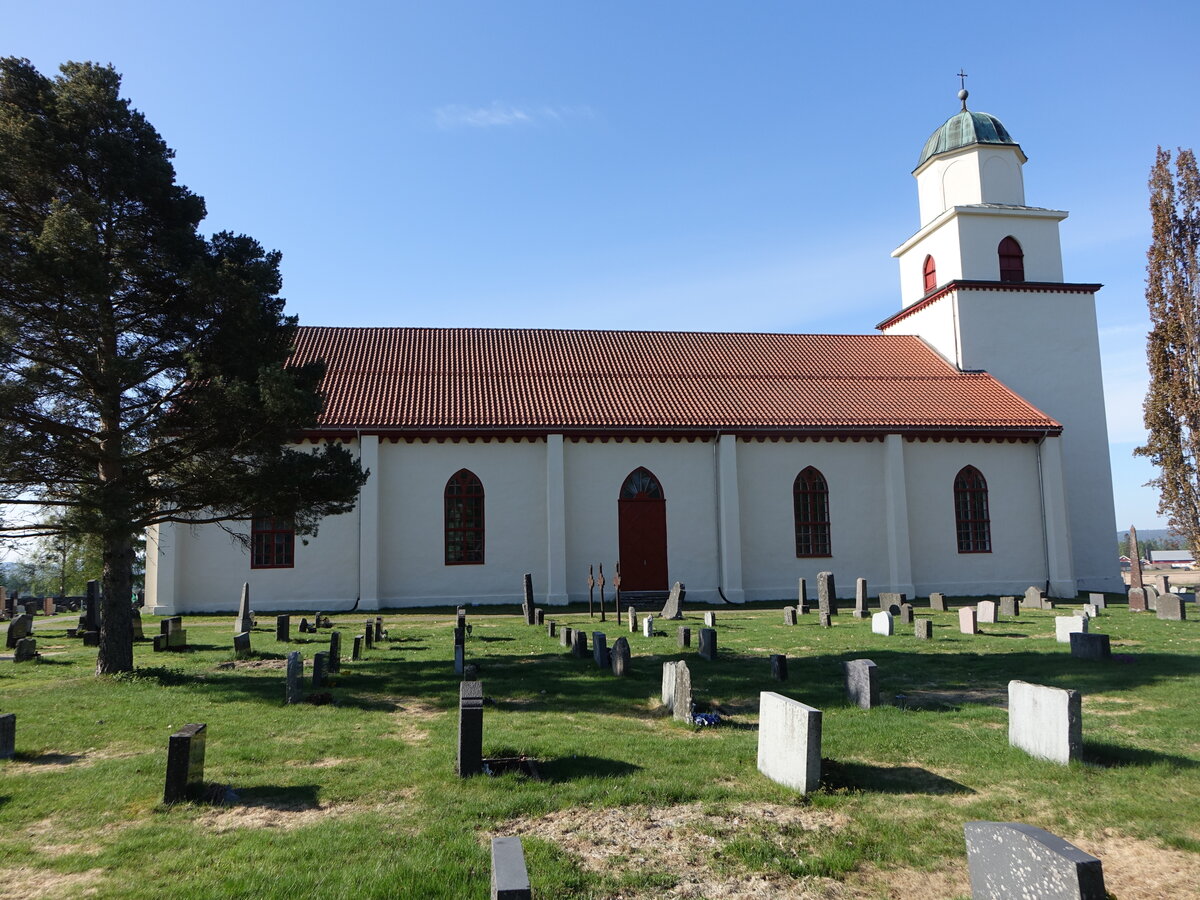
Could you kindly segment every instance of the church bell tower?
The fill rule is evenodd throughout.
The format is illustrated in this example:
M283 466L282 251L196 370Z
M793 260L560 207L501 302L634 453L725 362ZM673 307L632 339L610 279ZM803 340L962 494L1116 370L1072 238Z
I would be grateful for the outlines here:
M958 93L963 106L928 138L913 172L918 184L920 229L891 254L900 262L901 309L878 325L884 333L918 335L959 370L984 370L1063 425L1062 439L1047 437L1042 442L1054 455L1049 468L1061 468L1069 530L1069 547L1058 548L1070 563L1056 567L1050 558L1052 590L1060 596L1079 590L1123 591L1115 551L1116 532L1095 304L1099 284L1064 282L1059 226L1069 213L1026 204L1022 169L1028 158L997 117L968 109L966 89Z

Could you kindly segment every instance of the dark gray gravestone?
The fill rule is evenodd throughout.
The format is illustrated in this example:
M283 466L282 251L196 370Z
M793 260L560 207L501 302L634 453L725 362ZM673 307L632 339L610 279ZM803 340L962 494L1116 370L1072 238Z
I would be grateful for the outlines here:
M534 624L534 602L532 580L532 576L530 572L523 575L523 600L522 607L525 618L526 624Z
M478 681L465 681L460 683L458 742L456 772L462 778L482 773L483 691L482 683Z
M234 636L233 644L235 657L238 659L246 658L251 652L251 641L249 632L244 632Z
M879 704L879 690L876 664L868 659L857 659L844 662L845 686L847 697L852 703L864 709L871 709Z
M99 647L99 632L84 632L82 635L83 645L90 647ZM176 632L170 635L165 634L156 636L162 639L162 649L169 649L174 645L170 643L173 637L178 642L182 636L185 636L186 632Z
M797 623L797 611L795 607L788 606L784 608L784 624L788 626L795 626Z
M131 610L131 636L134 641L144 640L144 633L141 618L140 608L134 607Z
M460 628L456 627L453 632L454 644L456 646L465 646L465 628Z
M819 612L819 625L824 628L831 628L831 614L827 611L823 610Z
M166 633L166 639L167 648L171 650L181 650L187 648L186 638L187 632L182 628L173 628Z
M702 628L699 634L699 653L702 657L711 661L715 661L717 654L717 633L715 629L709 628Z
M153 652L165 652L168 648L167 643L168 635L164 634L159 634L152 637ZM85 645L87 645L87 639L88 635L97 633L84 633Z
M373 623L369 620L366 621L363 635L364 639L364 650L372 650L374 646L374 628Z
M35 661L38 656L36 649L36 640L32 637L27 637L18 641L14 650L14 662L19 663L29 661Z
M770 656L771 672L771 676L774 680L781 681L787 680L788 674L786 656L781 654L773 654Z
M456 674L461 675L465 674L465 647L459 643L454 646L454 670Z
M466 609L460 606L456 611L456 627L465 629L466 625Z
M307 618L303 617L300 621L298 630L302 634L313 633L317 632L315 626L310 626Z
M1173 593L1165 593L1160 596L1157 601L1156 614L1158 619L1174 621L1183 621L1186 617L1186 613L1181 596Z
M598 631L592 633L594 660L598 668L610 668L611 663L609 650L606 641L606 633Z
M944 594L940 592L932 592L929 596L931 610L936 611L946 611L947 607Z
M913 615L914 609L911 603L902 603L900 607L899 616L899 622L902 624L913 624Z
M334 631L330 635L330 641L328 654L329 662L329 669L330 673L336 673L340 672L340 632Z
M538 607L535 611L535 624L540 625L544 624L544 610Z
M686 593L685 587L682 583L677 581L673 585L667 600L659 616L665 619L682 619L682 603L685 597Z
M491 900L531 900L532 894L521 841L518 837L492 838L491 845Z
M616 676L626 676L630 670L631 654L628 640L622 636L615 641L610 651L610 660L612 673Z
M0 759L12 758L15 753L15 713L0 715Z
M809 610L807 592L806 578L798 578L798 587L797 598L798 596L797 612L801 615L806 614Z
M250 611L249 588L249 583L244 583L242 587L239 605L238 613L235 619L234 630L235 635L251 631L253 623Z
M836 588L833 573L826 571L817 574L818 603L820 611L828 613L831 617L837 615L837 609Z
M101 594L99 581L91 580L86 583L86 593L80 625L87 631L98 631L101 623Z
M691 631L690 627L679 627L677 631L677 636L678 646L681 648L690 648L691 644Z
M930 620L926 619L921 619L914 622L914 630L915 636L919 639L928 640L932 638L932 624Z
M1144 588L1134 588L1130 587L1127 598L1129 611L1146 611L1147 607L1147 601Z
M290 642L290 615L281 615L276 617L276 640L282 642Z
M581 630L576 629L572 631L571 641L572 639L571 648L572 655L578 658L584 658L587 654L587 633Z
M301 685L304 667L302 657L299 651L293 651L287 655L285 691L285 704L292 704L299 703L303 698Z
M163 803L179 802L198 795L203 789L203 781L206 735L206 723L192 723L169 736L168 755Z
M569 626L563 626L559 631L559 638L561 647L570 648L572 645L572 633L573 629Z
M18 642L29 636L33 630L33 617L26 613L22 613L14 618L9 624L7 633L6 646L9 650L15 648Z
M999 615L1002 617L1016 618L1019 614L1019 604L1015 596L1001 596L999 599Z
M973 900L1013 900L1017 898L1035 898L1039 900L1105 900L1106 896L1101 861L1057 836L1037 827L1021 823L975 822L964 823L964 830Z
M352 661L356 661L361 660L362 656L364 639L364 635L358 635L353 637L352 646Z
M323 651L314 653L312 671L312 686L314 690L318 689L324 686L327 674L328 664L328 654Z
M1108 634L1074 632L1069 635L1071 657L1092 660L1103 660L1111 658L1110 638Z
M553 638L557 636L557 625L555 621L551 620L546 623L547 632L547 636Z
M374 638L375 642L381 642L384 638L386 632L383 627L383 622L382 617L376 617L374 621Z

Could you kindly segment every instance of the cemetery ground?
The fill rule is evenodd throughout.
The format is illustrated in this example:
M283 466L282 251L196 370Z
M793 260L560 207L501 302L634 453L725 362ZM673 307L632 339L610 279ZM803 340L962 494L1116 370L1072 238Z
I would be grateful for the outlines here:
M684 622L655 621L660 637L633 633L610 612L604 625L579 606L546 609L546 618L588 632L589 654L578 659L513 607L469 608L465 654L485 687L483 754L534 759L538 778L516 772L459 779L455 773L459 675L453 669L453 609L382 612L389 636L354 662L349 650L368 613L331 614L342 637L343 663L323 689L327 703L284 706L285 653L300 649L310 676L313 653L328 649L330 633L300 634L293 614L291 642L276 642L274 615L259 614L249 659L234 660L232 614L186 616L187 651L152 653L149 641L136 644L133 675L95 678L95 651L64 635L75 616L36 617L38 662L0 662L0 713L16 713L16 757L0 763L0 898L97 896L126 898L259 896L484 898L488 896L490 836L521 836L535 896L559 898L957 898L969 895L962 823L972 820L1019 821L1043 827L1102 859L1108 891L1115 897L1200 897L1200 625L1131 613L1113 595L1090 629L1112 636L1112 661L1079 660L1055 640L1054 611L1029 610L970 635L959 633L955 601L948 612L915 611L933 622L933 640L917 641L908 625L885 637L843 609L826 630L812 611L787 627L780 604L686 608ZM759 691L776 691L823 710L822 784L805 797L767 779L755 767ZM1083 760L1064 766L1032 758L1007 743L1006 685L1013 679L1080 690L1083 697ZM168 736L189 722L207 722L206 801L162 805ZM658 705L663 661L687 659L698 711L717 711L722 723L704 728L677 723ZM867 712L844 698L842 662L865 657L876 661L883 705ZM631 674L618 678L592 662L592 630L631 643ZM719 652L714 662L696 654L696 636L706 609L716 609ZM770 653L788 655L788 681L771 680ZM677 647L679 625L692 627L692 648ZM146 634L158 632L157 619L145 617Z

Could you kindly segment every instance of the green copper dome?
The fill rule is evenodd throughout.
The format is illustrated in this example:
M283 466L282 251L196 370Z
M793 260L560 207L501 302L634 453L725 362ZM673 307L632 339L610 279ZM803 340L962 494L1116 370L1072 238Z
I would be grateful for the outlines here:
M986 144L1020 146L1012 138L999 120L989 114L967 110L964 102L964 109L950 118L933 132L925 144L916 168L920 168L928 160L934 156L977 144Z

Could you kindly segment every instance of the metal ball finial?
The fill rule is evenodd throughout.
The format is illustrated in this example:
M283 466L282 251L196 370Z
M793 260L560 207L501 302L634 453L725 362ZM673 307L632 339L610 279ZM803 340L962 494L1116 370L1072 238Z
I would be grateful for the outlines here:
M969 93L964 87L957 94L958 99L962 101L963 110L967 109L966 103Z

